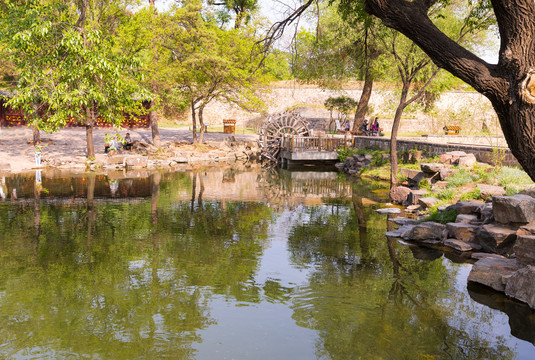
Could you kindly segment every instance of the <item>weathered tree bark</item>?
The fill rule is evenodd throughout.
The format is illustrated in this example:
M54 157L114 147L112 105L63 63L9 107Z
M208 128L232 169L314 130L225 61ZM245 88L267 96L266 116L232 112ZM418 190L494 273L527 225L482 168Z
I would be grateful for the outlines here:
M353 131L357 131L364 120L366 112L368 107L369 101L371 97L374 79L372 72L368 65L365 74L365 79L363 88L362 92L355 114L353 124Z
M432 59L435 64L463 80L489 99L495 109L507 142L512 152L526 172L535 180L535 115L535 2L531 0L491 0L497 21L501 42L498 65L489 64L458 44L443 33L434 25L427 15L428 10L436 2L432 0L418 0L411 2L400 0L365 0L367 12L382 19L385 25L399 31L415 42Z
M150 124L152 135L153 145L159 148L161 145L158 123L157 113L154 109L154 101L150 101L150 108L151 110L149 114ZM156 45L154 45L153 48L154 53L153 60L154 63L158 63L158 50ZM156 81L152 81L152 90L153 94L157 94L158 90L158 86ZM157 12L155 5L155 0L149 0L149 5L154 7L154 11L153 16L156 16Z

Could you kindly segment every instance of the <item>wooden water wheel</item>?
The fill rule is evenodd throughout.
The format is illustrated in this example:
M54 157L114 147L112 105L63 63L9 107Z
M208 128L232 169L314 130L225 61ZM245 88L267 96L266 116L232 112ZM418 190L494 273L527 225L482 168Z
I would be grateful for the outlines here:
M280 149L283 137L288 135L301 136L309 136L308 122L296 112L283 112L269 116L260 129L259 136L259 144L262 157L271 161L278 162Z

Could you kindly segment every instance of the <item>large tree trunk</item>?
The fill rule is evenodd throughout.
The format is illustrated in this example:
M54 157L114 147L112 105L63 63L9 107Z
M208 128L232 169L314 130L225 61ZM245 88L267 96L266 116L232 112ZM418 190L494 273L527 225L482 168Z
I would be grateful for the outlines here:
M391 133L390 149L391 171L391 188L398 185L398 179L397 175L398 169L397 142L397 136L401 119L402 114L404 109L407 105L406 101L410 84L405 82L403 85L402 92L400 98L399 104L396 110L393 122Z
M353 124L353 131L357 131L362 123L363 123L370 99L371 97L374 79L372 72L367 65L365 76L364 86L362 92L355 114Z
M497 114L505 137L512 152L526 172L535 180L535 94L535 17L535 2L531 0L491 0L497 22L501 43L499 54L499 61L497 65L489 64L455 42L439 30L426 15L434 1L366 0L366 11L380 18L386 25L399 31L415 42L435 63L466 82L490 100Z

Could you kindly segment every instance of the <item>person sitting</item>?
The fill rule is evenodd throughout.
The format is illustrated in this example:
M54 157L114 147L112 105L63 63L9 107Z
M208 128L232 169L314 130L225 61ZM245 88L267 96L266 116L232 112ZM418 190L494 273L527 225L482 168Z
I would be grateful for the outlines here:
M129 133L126 133L123 144L123 148L126 150L131 150L131 149L133 145L133 140L131 138Z
M344 131L350 131L350 125L349 121L347 121L344 126Z
M380 129L378 121L378 117L375 117L374 121L371 128L372 134L373 136L377 136L379 133Z
M366 119L365 118L359 129L365 136L369 136L368 124L368 120Z

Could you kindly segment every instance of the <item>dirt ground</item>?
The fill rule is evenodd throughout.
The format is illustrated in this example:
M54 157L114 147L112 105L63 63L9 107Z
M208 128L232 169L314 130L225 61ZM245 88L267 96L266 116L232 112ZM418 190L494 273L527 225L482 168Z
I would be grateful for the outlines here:
M24 127L0 128L0 166L6 170L5 164L9 164L10 171L17 172L36 168L34 147L31 143L32 137L32 129ZM51 134L41 133L42 144L44 145L42 157L44 167L52 158L56 163L59 161L83 163L87 160L85 128L67 128ZM192 141L192 136L187 128L172 129L168 128L160 128L160 137L162 142ZM93 136L97 161L104 161L106 154L104 154L104 135L114 131L109 129L94 129ZM122 137L129 131L132 139L151 143L152 138L150 129L132 129L120 131ZM231 134L215 133L205 133L205 142L209 144L220 143ZM232 134L235 138L250 141L257 141L257 135L251 134Z

